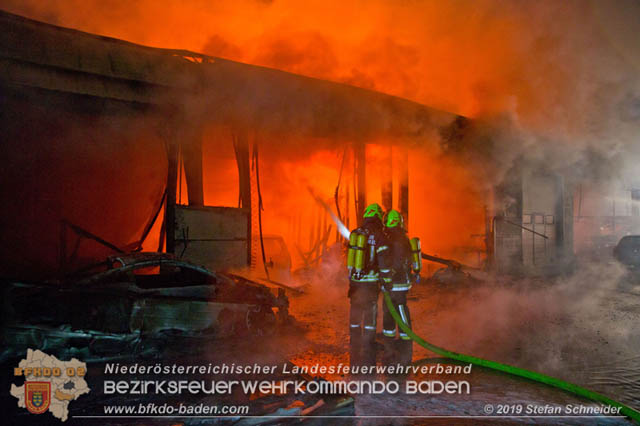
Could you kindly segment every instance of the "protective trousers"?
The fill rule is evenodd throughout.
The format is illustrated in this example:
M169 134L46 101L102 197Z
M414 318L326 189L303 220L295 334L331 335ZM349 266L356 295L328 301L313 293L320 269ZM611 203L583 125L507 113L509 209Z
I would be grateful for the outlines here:
M406 366L412 362L412 342L406 333L399 328L383 301L383 333L385 344L384 363L389 365L399 363ZM407 304L407 295L408 291L389 291L390 297L398 313L406 324L411 328L411 322L410 313ZM398 333L399 338L395 338Z
M377 307L379 291L377 283L365 283L351 282L349 290L350 306L350 318L349 323L350 337L350 361L351 365L376 365L375 339L377 318Z

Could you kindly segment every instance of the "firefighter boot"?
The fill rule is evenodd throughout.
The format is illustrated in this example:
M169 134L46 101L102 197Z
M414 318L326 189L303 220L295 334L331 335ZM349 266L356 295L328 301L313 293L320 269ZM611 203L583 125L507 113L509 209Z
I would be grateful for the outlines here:
M398 362L402 365L410 365L412 361L412 351L413 341L406 339L398 339L398 345L399 353Z
M362 350L361 357L362 365L371 366L376 366L376 351L375 330L367 330L365 329L362 340Z
M355 366L362 365L362 330L359 326L358 328L352 327L350 330L350 364L352 367Z
M398 362L397 340L394 338L390 338L388 337L384 339L384 349L383 353L382 364L387 366L394 365Z

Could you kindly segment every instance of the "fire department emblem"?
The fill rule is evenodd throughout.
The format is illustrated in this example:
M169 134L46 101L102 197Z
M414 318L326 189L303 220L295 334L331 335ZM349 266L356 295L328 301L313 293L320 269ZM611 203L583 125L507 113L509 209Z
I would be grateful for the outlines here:
M26 407L31 414L40 414L46 412L49 407L51 400L51 382L31 382L27 381L25 384L25 401Z
M24 378L23 384L18 386L12 382L10 389L10 394L17 399L18 407L27 409L30 413L37 414L49 412L56 418L63 422L69 418L69 404L80 396L90 392L90 388L85 380L85 376L87 371L86 364L74 358L68 361L62 361L39 350L28 349L26 358L21 360L14 370L14 378Z

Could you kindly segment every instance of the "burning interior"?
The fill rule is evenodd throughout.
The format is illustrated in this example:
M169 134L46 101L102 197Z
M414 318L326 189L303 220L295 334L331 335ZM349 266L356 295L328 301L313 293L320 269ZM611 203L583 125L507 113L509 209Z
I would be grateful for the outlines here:
M5 284L5 362L46 340L47 351L99 362L131 356L152 356L172 346L194 347L185 343L226 339L239 335L273 336L274 329L305 317L319 298L343 298L346 243L340 224L351 230L360 223L366 205L374 201L403 213L409 232L422 238L423 276L438 285L459 285L476 299L438 293L419 306L429 314L445 305L458 306L463 313L455 317L445 309L438 323L421 329L458 348L506 358L510 350L531 349L515 360L561 372L566 349L553 346L544 361L535 360L537 338L513 337L513 345L495 341L490 335L505 332L507 319L521 326L576 314L559 308L558 300L576 300L576 283L598 276L583 261L609 259L620 238L640 234L640 183L633 174L615 180L605 173L576 173L576 166L608 169L615 161L589 146L576 148L559 143L552 155L520 147L549 136L543 132L525 133L513 119L499 114L489 105L491 120L477 114L479 105L461 95L456 109L439 98L438 109L407 99L411 93L405 86L400 97L383 93L363 76L337 78L328 71L305 72L320 65L290 64L282 56L253 55L266 61L284 61L286 71L184 50L153 47L48 24L0 10L0 144L2 148L0 276ZM296 346L296 361L346 362L344 352L326 354ZM246 60L239 47L212 37L203 49ZM343 396L325 400L327 413L353 412L353 401ZM335 343L346 337L330 328L338 316L308 332ZM455 328L460 317L482 329L474 336ZM48 301L83 300L84 307L66 307L63 314ZM401 76L379 70L378 80L401 86ZM469 301L480 298L496 317L490 319ZM486 293L483 284L508 282L508 287ZM627 270L617 264L606 270L618 278L626 276ZM627 402L638 403L637 389L624 394ZM308 47L323 43L311 37L300 36ZM637 98L631 99L631 112L637 122ZM540 128L539 117L527 117L528 124ZM273 408L267 400L259 411L266 414ZM520 295L535 299L536 312ZM621 335L636 337L638 332L624 328ZM515 23L505 19L500 28L509 29ZM637 261L618 254L632 268ZM551 325L545 331L567 337ZM300 75L319 75L342 83ZM494 40L498 58L504 49ZM541 107L533 101L520 109ZM512 280L525 283L513 291ZM446 64L459 72L455 59ZM578 298L587 307L593 300ZM548 283L559 284L547 292ZM305 400L304 407L318 403Z
M48 141L43 149L33 147L33 157L24 158L22 148L8 145L6 179L16 191L30 194L25 198L9 192L6 196L19 201L15 211L7 212L6 223L22 218L6 228L26 247L14 246L3 255L6 267L22 271L37 258L41 270L27 268L39 277L78 270L118 248L124 250L166 251L191 258L191 251L212 252L206 264L214 269L229 264L210 249L217 244L233 258L231 268L260 262L256 249L258 198L262 196L264 234L280 236L290 251L294 268L304 264L306 253L322 238L323 250L337 241L335 228L319 210L313 193L339 211L345 224L354 224L367 199L384 197L387 207L395 206L410 216L410 223L439 243L433 248L444 255L461 254L477 263L479 248L470 235L459 236L452 231L461 224L478 234L484 231L485 201L482 187L472 185L480 172L446 157L446 144L461 139L466 119L379 93L192 53L149 48L57 28L5 15L6 95L5 137L10 140ZM242 221L242 211L248 224L237 235L198 235L197 223L186 225L189 213L207 206L230 207L219 211L220 220ZM408 207L434 216L432 220L414 220ZM456 205L457 194L464 195L464 206ZM19 237L25 230L40 238ZM262 159L261 177L257 175L258 158ZM59 55L59 44L71 45ZM29 176L14 172L29 169ZM103 244L89 234L111 244Z

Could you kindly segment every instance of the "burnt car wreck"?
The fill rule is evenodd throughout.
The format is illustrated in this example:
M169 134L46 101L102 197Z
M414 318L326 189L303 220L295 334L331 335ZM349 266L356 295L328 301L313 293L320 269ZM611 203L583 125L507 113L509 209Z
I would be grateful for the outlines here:
M211 272L204 268L165 254L140 253L126 256L115 256L108 259L110 268L67 284L44 285L16 283L4 287L4 297L6 318L4 339L7 344L2 356L5 359L23 354L27 348L36 346L65 358L74 357L91 361L102 361L126 358L164 357L166 351L175 353L187 348L191 354L199 346L189 344L198 339L221 339L249 334L266 335L273 332L275 325L288 321L288 300L283 291L277 291L244 279ZM156 273L138 274L140 270L157 269Z

